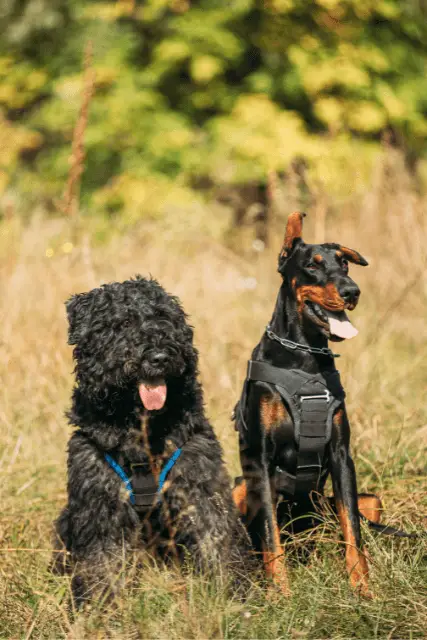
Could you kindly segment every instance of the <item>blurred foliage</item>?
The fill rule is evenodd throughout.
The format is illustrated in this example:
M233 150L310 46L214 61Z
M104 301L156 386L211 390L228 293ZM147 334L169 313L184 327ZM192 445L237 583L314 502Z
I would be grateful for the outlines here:
M123 207L136 206L135 215L150 205L150 192L158 199L160 192L186 198L185 183L200 175L230 183L256 179L264 180L269 169L286 170L293 158L304 156L312 170L331 186L335 185L334 168L369 161L373 146L388 129L412 160L421 156L427 137L427 4L426 0L129 0L2 0L0 19L0 193L10 187L28 200L53 202L63 190L69 166L70 143L82 98L82 55L87 40L93 41L96 88L85 138L87 158L82 187L84 204L114 213ZM178 175L185 179L178 188L171 185Z

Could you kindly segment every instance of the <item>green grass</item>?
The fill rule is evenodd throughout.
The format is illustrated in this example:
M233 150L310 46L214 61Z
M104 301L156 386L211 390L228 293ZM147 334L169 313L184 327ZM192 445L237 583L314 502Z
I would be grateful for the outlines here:
M68 579L52 577L47 570L49 552L20 552L17 558L10 551L6 562L2 561L4 584L0 607L3 638L24 637L30 633L34 638L88 637L140 638L276 638L280 637L329 638L425 638L427 585L426 545L407 540L385 539L365 531L366 548L371 559L371 588L375 595L372 600L361 599L351 589L345 574L343 555L336 524L330 521L316 536L316 546L307 564L289 561L292 596L287 600L273 590L267 592L261 584L254 584L243 600L240 595L227 591L223 584L206 582L200 577L181 575L176 571L162 567L148 566L131 582L116 603L105 610L97 603L83 614L75 616L68 606L70 594ZM8 545L41 548L46 545L46 531L55 512L51 504L41 517L45 527L34 527L33 519L41 514L34 511L31 519L24 516L21 526L14 524L9 528Z
M0 638L296 638L426 638L427 622L427 583L426 540L401 540L376 535L364 529L373 600L362 600L350 588L346 574L342 540L337 522L328 519L316 532L314 550L306 563L297 562L292 551L305 541L295 539L287 550L291 588L289 599L255 581L243 598L218 580L214 583L148 562L143 570L126 569L127 586L114 605L102 608L97 602L81 615L69 609L70 580L49 574L52 524L66 500L66 444L71 432L64 417L73 383L70 347L66 345L66 324L63 303L73 292L83 291L102 282L129 277L137 272L154 274L168 290L180 296L195 328L208 413L222 443L231 475L239 472L237 438L228 416L240 392L247 359L270 315L279 282L274 268L283 228L279 225L272 230L272 248L257 256L247 248L238 256L200 229L191 215L178 223L171 213L171 224L149 223L94 249L84 242L68 253L60 249L69 239L66 221L37 219L25 229L15 219L2 224L0 239L1 318L0 353ZM427 414L424 385L427 378L427 298L424 277L409 287L415 273L422 271L427 243L425 200L414 192L397 191L391 198L377 187L328 220L328 240L338 240L361 251L371 262L370 269L351 269L363 292L353 320L361 332L355 340L337 347L343 355L339 364L347 394L352 431L352 444L360 491L378 492L385 504L384 521L411 531L427 528L426 456ZM306 240L313 240L317 211L315 206L307 220ZM256 289L248 291L241 287L247 278L256 278ZM46 248L57 246L53 256L46 257ZM206 208L206 218L218 210Z

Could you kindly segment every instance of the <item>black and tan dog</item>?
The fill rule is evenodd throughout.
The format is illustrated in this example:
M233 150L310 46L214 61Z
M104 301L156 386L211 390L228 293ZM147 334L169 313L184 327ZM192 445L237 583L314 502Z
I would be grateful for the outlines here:
M368 596L368 566L361 546L360 513L379 523L381 503L374 495L358 496L355 469L350 453L350 429L344 400L345 396L328 342L353 337L357 332L346 316L346 310L354 310L361 291L348 274L349 262L366 267L367 262L357 251L332 243L313 245L304 243L301 237L303 214L297 212L289 215L284 242L279 258L278 270L283 279L271 321L252 355L242 395L236 409L236 427L239 432L243 478L234 491L234 498L243 516L256 550L262 553L266 572L287 592L288 585L279 530L294 521L293 531L310 526L313 503L320 502L327 476L331 474L334 493L333 504L339 518L346 546L346 563L352 585Z

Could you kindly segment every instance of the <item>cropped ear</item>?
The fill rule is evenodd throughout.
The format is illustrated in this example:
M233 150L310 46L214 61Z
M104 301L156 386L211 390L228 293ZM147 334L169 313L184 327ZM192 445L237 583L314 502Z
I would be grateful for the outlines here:
M280 258L287 258L293 249L296 242L297 241L302 239L302 233L303 219L306 215L305 213L297 212L293 212L288 217L284 240L280 256Z
M360 253L355 250L339 245L339 250L338 248L337 254L341 254L343 256L349 261L355 264L362 266L367 266L368 262Z
M69 326L68 337L68 345L76 345L83 337L89 328L89 322L94 300L94 291L73 295L66 303L66 308Z
M278 270L283 276L285 266L288 258L297 244L302 241L302 228L303 218L307 215L304 213L298 212L294 212L288 216L283 246L279 255L278 266Z

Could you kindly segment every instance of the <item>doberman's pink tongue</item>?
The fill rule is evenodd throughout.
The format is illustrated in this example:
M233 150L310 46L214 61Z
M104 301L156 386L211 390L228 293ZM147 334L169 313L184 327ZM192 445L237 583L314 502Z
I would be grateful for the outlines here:
M165 383L163 380L156 383L141 383L138 388L139 394L144 407L149 411L162 409L165 403L167 394L167 388Z
M358 330L352 325L344 311L337 313L332 312L325 310L328 317L329 324L331 335L345 339L350 339L354 337L358 334Z

